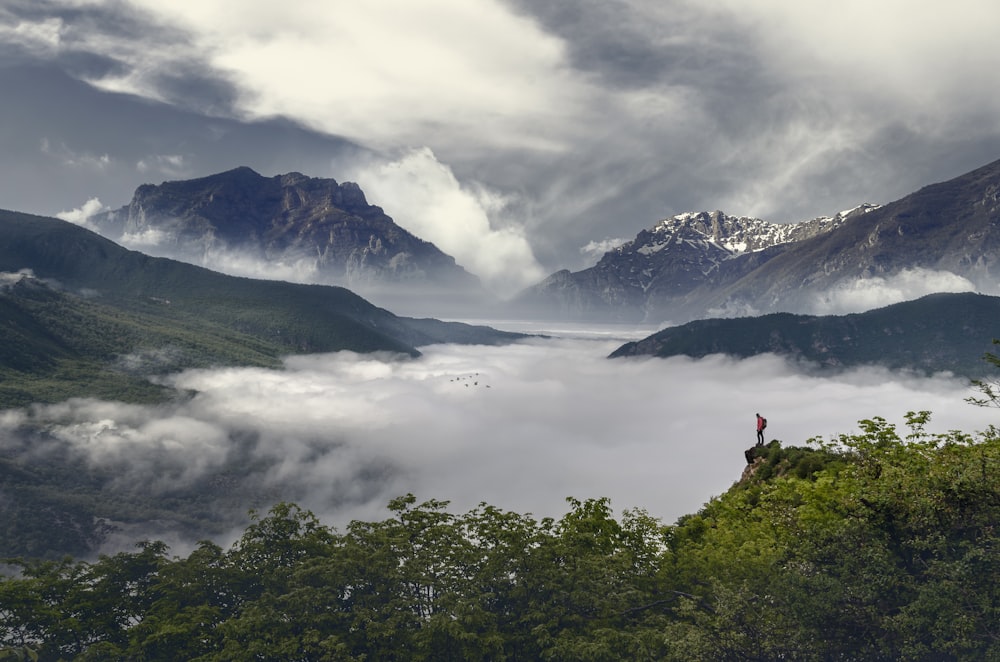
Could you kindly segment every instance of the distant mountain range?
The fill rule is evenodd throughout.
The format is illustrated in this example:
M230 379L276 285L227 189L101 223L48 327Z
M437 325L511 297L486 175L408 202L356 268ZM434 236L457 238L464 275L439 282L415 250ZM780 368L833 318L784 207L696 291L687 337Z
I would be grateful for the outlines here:
M454 307L481 301L488 296L478 280L437 247L400 227L379 207L370 204L357 184L290 173L266 178L246 166L197 179L138 186L129 205L92 216L88 221L103 235L117 242L154 255L174 258L224 272L253 265L255 275L298 281L343 286L382 303L406 304L410 298L420 298L428 311L447 302Z
M245 166L199 179L140 185L129 205L91 217L89 222L109 239L151 254L170 257L233 274L250 262L260 277L341 285L394 310L453 317L489 316L590 321L669 322L675 324L701 318L758 315L773 312L818 313L854 312L936 291L977 291L1000 294L1000 160L952 180L927 187L884 206L865 204L836 214L797 223L774 223L756 218L730 216L720 211L679 214L640 231L632 241L606 253L594 266L575 272L560 270L503 303L482 289L478 279L433 245L402 229L379 207L369 204L358 185L291 173L266 178Z
M893 279L929 280L922 294L935 291L935 285L994 293L1000 291L1000 165L998 161L946 182L929 186L898 201L879 207L867 204L836 215L796 224L773 224L758 219L729 217L721 212L678 215L640 232L635 239L605 254L595 266L576 272L560 271L520 293L509 303L511 313L522 316L552 315L573 320L612 320L680 323L700 318L757 315L772 312L835 312L838 301L849 308L852 293L892 286ZM865 309L862 296L853 307Z
M92 232L65 221L0 210L0 408L79 395L99 395L134 400L152 397L146 376L196 365L278 365L280 355L345 350L362 352L381 351L418 355L418 346L442 342L471 343L503 343L523 336L478 326L396 316L344 288L233 277L169 259L152 257L124 248Z
M828 309L839 293L891 286L894 278L934 276L953 289L997 291L1000 274L1000 160L945 183L935 184L882 207L869 204L802 223L782 224L712 212L682 214L660 222L606 255L593 267L577 272L559 271L495 311L495 316L683 323L697 319L752 317L773 312L813 312ZM219 342L173 354L169 368L215 361L267 362L284 353L337 350L416 352L417 345L433 342L501 342L512 337L493 330L397 316L344 288L238 278L133 251L69 223L5 211L0 216L0 273L31 272L0 288L8 312L7 341L28 348L46 332L71 348L72 328L57 329L52 311L57 298L73 298L57 304L98 326L119 314L128 315L132 331L115 337L148 339L119 347L118 355L148 351L176 332ZM238 254L276 265L305 262L317 278L389 291L420 306L439 296L457 307L483 296L477 280L436 247L400 228L355 185L291 173L268 178L244 167L199 179L140 186L128 206L89 219L107 236L150 245L196 263ZM811 348L799 342L806 327L848 323L855 318L764 318L734 334L724 327L721 339L708 334L709 322L699 328L704 345L691 351L723 351L738 355L776 350L765 342L749 343L754 328L772 325L779 349L824 364L864 362L863 350L825 341ZM911 367L957 370L958 357L914 358L918 355L901 348L897 353ZM106 367L110 354L92 345L69 354L51 353L57 362L86 358ZM963 350L964 360L976 361L995 333L985 324L975 326L975 359ZM675 351L677 340L668 334L640 345L634 351ZM920 334L916 322L898 339L917 342L938 336ZM42 396L36 387L6 401L15 403ZM240 358L220 347L258 347ZM864 342L877 348L877 333ZM925 314L938 316L924 299Z
M987 351L996 351L991 339L1000 337L1000 298L972 293L940 293L862 313L837 316L813 316L777 313L756 317L699 320L662 330L642 340L625 344L612 354L612 358L646 355L662 357L679 356L703 357L712 354L724 354L742 358L767 353L772 353L812 364L821 369L835 369L871 365L929 374L947 371L962 377L998 376L982 358Z

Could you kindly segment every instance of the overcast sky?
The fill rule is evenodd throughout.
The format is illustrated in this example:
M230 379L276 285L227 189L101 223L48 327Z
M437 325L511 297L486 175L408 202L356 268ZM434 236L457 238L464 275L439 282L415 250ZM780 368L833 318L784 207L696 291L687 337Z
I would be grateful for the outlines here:
M405 228L435 243L472 271L510 290L561 268L580 269L597 260L585 247L626 238L674 213L713 209L780 222L804 220L868 202L884 203L1000 158L1000 99L995 84L1000 58L995 42L1000 6L995 0L843 0L835 3L792 0L324 0L170 0L2 0L0 9L0 207L48 215L122 206L139 184L202 176L245 164L268 176L291 171L360 183L369 198Z
M9 455L44 452L37 434L20 450L16 431L21 425L48 430L54 439L93 466L112 470L118 494L171 494L207 477L241 481L231 492L295 502L316 512L328 523L341 526L351 519L382 520L389 499L406 494L452 501L452 512L465 512L481 502L522 513L558 517L567 512L566 498L610 498L615 509L640 507L667 523L695 512L738 480L745 466L743 451L755 442L755 412L768 417L767 438L802 447L812 436L828 439L857 432L859 419L881 416L898 425L901 437L908 433L903 423L906 411L932 410L928 432L978 431L997 421L997 410L971 406L962 400L972 393L965 379L920 378L878 369L861 369L822 378L772 355L743 360L714 356L701 359L605 359L625 338L549 328L545 331L563 336L500 347L431 346L417 359L344 353L289 358L284 370L245 368L191 371L169 377L168 383L198 392L193 398L158 407L83 400L0 413L0 450ZM241 523L250 504L240 501L224 516ZM142 533L179 544L166 528ZM127 548L135 538L115 541Z

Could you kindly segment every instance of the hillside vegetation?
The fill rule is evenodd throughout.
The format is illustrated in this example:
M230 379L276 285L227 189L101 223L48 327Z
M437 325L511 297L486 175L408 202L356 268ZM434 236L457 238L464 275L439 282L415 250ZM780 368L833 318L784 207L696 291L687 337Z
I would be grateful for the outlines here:
M0 582L0 640L10 655L37 655L39 660L219 660L242 659L327 660L980 660L1000 658L1000 433L994 428L978 434L927 434L927 412L909 413L906 437L881 418L862 421L859 433L795 448L765 447L742 480L698 511L667 527L647 512L628 509L615 516L608 499L569 500L569 511L559 519L537 519L484 504L465 514L450 513L445 502L405 496L390 502L387 520L353 522L341 532L327 527L310 514L284 502L256 518L228 550L206 541L186 557L172 557L161 542L144 542L134 551L92 561L16 561L18 574Z
M502 344L524 336L479 326L401 317L378 307L344 288L232 277L168 259L154 258L123 248L91 232L64 221L0 210L0 410L36 402L54 402L75 396L146 403L169 394L147 381L149 376L185 368L218 365L279 366L282 355L347 350L359 352L385 351L412 356L420 355L416 347L439 342Z
M866 365L877 365L892 369L906 369L928 374L946 371L965 377L981 377L989 368L980 358L991 348L990 339L1000 336L1000 297L969 293L939 293L861 313L821 316L776 313L754 317L699 320L661 330L642 340L625 344L613 353L612 357L647 355L666 357L681 355L697 357L720 353L743 358L765 353L772 353L812 363L824 369L835 369Z

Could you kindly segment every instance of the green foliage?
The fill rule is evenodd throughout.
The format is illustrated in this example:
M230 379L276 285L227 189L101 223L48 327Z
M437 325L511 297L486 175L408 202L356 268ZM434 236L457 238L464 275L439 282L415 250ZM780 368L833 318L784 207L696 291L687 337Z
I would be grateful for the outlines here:
M23 406L36 402L54 402L77 396L145 403L165 400L172 392L150 382L149 375L191 367L206 367L218 364L277 366L282 352L287 350L279 344L266 342L187 315L166 314L162 305L124 309L53 290L38 282L26 279L0 293L0 408Z
M751 449L751 457L755 459L754 470L751 475L751 480L741 483L740 486L746 488L770 481L773 477L781 477L789 474L801 479L810 479L821 471L835 465L842 465L845 461L839 454L823 448L795 447L796 446L783 447L779 440L773 440L766 445Z
M1000 438L994 429L973 437L957 432L929 436L923 429L930 415L920 412L907 415L910 434L902 440L894 426L879 418L861 421L862 432L821 444L822 451L841 455L805 480L788 471L781 478L739 487L711 503L698 515L683 519L671 533L674 574L686 590L700 597L687 600L685 619L669 627L688 658L727 659L985 659L1000 654L993 631L1000 607L996 522L1000 520Z
M981 397L971 396L967 398L967 402L980 406L987 406L1000 407L1000 380L993 378L971 379L972 385L979 390ZM1000 368L1000 356L993 352L986 352L983 357L984 361L994 368ZM993 338L993 345L1000 345L1000 339Z

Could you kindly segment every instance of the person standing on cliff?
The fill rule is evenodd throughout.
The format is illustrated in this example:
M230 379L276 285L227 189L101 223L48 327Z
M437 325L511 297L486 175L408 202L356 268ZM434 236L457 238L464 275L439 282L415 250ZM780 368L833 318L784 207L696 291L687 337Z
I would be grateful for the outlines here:
M764 431L767 425L767 420L758 413L756 415L757 446L762 446L764 443Z

